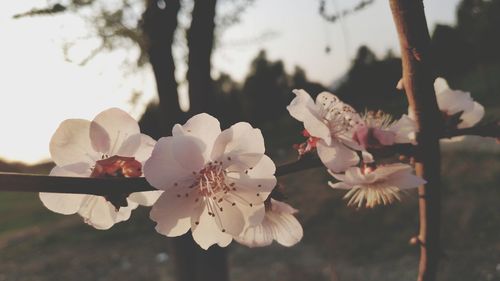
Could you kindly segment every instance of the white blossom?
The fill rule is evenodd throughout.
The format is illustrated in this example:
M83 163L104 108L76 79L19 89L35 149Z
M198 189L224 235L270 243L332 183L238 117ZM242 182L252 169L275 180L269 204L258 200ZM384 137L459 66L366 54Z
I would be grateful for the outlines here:
M343 198L349 199L348 204L360 207L364 205L369 208L373 208L377 205L384 204L384 205L392 203L396 200L401 200L400 193L403 190L414 188L426 183L426 181L412 173L412 166L405 164L398 163L394 164L382 165L373 168L369 166L357 167L352 167L346 170L345 174L329 173L334 177L341 182L334 183L330 182L329 185L335 189L342 189L349 190Z
M62 122L52 137L50 143L50 151L52 159L56 165L51 171L50 176L87 177L137 177L142 175L142 164L150 155L155 143L153 139L141 133L137 121L124 111L116 108L111 108L100 113L91 121L80 119L69 119ZM77 213L84 218L85 222L97 229L108 229L118 222L127 220L130 216L132 210L140 204L149 206L153 204L159 196L160 191L132 193L127 200L128 205L118 209L103 197L94 195L78 194L39 193L42 202L49 210L66 215Z
M293 246L301 240L303 236L303 231L302 227L294 215L298 211L286 203L271 199L266 202L266 211L265 216L261 223L252 227L248 227L240 236L235 238L238 242L249 247L258 247L267 246L271 244L273 240L284 246L289 247Z
M191 230L194 240L205 250L215 243L224 248L247 227L261 223L264 217L264 202L276 184L275 166L272 160L265 154L264 140L259 129L252 128L248 123L240 122L221 132L219 121L208 114L198 114L190 119L182 126L178 124L173 127L173 136L160 138L144 168L145 177L152 186L165 191L151 209L150 217L157 223L156 231L169 237L179 236Z
M353 137L363 148L378 148L384 146L389 146L398 143L414 143L414 135L417 129L415 121L411 119L406 115L403 115L399 120L394 120L391 115L380 111L375 113L375 112L370 111L365 113L362 117L363 122L357 128Z
M304 123L304 127L311 136L319 139L315 144L320 158L327 168L336 172L341 172L354 165L359 162L359 158L355 150L363 150L353 138L353 134L362 121L358 113L350 106L342 102L334 95L327 92L323 92L318 95L315 102L307 92L303 90L293 90L296 96L287 108L291 116Z

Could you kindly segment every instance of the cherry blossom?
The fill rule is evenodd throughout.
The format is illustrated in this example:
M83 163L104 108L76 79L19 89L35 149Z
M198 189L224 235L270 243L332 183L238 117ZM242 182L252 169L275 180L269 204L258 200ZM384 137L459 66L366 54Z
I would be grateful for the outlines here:
M358 113L350 106L342 102L334 95L327 92L323 92L318 95L315 102L307 92L303 90L293 90L296 96L287 108L291 116L304 123L304 127L310 136L316 138L315 143L319 157L326 167L335 172L342 172L359 162L359 157L355 151L364 149L353 139L354 133L362 121Z
M376 112L369 111L362 116L363 122L356 130L353 137L363 148L379 148L383 146L388 146L397 143L412 143L414 138L414 134L416 130L416 123L406 115L403 115L399 120L394 120L391 115L380 111Z
M300 241L303 236L303 231L302 227L294 215L298 211L286 203L272 199L265 201L266 209L265 216L261 223L252 227L247 228L240 236L235 238L238 242L249 247L260 247L270 245L274 239L280 244L287 247L291 247Z
M91 121L80 119L69 119L62 122L52 137L50 144L50 151L52 159L56 165L51 171L50 176L85 177L138 177L142 175L142 164L150 155L155 143L153 139L141 133L137 122L128 113L116 108L111 108L100 113ZM40 193L40 199L47 208L57 213L68 215L77 213L82 216L85 222L97 229L108 229L118 222L127 220L130 216L132 210L140 205L151 206L159 196L161 192L157 191L132 193L126 200L128 206L116 206L102 196L78 194Z
M460 90L454 90L450 88L447 82L444 78L439 77L435 80L434 85L438 106L441 111L445 114L445 117L450 117L461 112L460 121L457 126L459 128L465 128L473 126L481 120L484 115L484 107L473 100L469 92L465 92Z
M175 125L172 132L173 136L161 138L155 146L150 159L145 164L144 171L147 181L154 187L164 191L151 210L150 217L157 223L156 228L157 232L169 237L179 236L191 230L193 238L204 250L215 244L225 247L247 227L261 223L265 214L264 202L276 184L274 173L276 168L272 160L265 154L264 139L259 129L254 128L248 123L240 122L221 132L220 125L217 119L204 113L193 116L183 125Z
M364 205L369 208L373 208L377 205L384 204L384 205L392 203L396 200L401 200L400 192L407 189L414 188L426 183L426 181L412 173L412 168L410 165L399 163L382 165L377 166L365 165L361 167L352 167L346 170L345 174L329 173L340 182L335 183L329 182L330 186L335 189L343 189L348 190L344 198L349 200L347 205L361 207Z

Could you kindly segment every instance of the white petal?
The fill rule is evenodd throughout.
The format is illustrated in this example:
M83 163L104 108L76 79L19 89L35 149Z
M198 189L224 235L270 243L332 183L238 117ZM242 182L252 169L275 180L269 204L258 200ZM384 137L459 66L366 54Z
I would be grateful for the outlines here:
M387 185L390 185L398 187L400 189L404 189L415 188L426 183L426 181L420 177L417 176L412 174L411 171L399 171L389 176L386 180Z
M116 221L116 212L115 208L111 203L107 202L104 198L100 196L88 195L83 202L79 211L78 212L84 219L86 223L92 226L97 229L103 230L108 229L112 227Z
M44 193L40 192L39 195L40 199L45 207L54 212L66 215L75 214L79 209L81 204L84 199L84 197L89 195L77 194L71 194L49 193Z
M236 170L243 171L257 164L260 160L265 152L264 139L260 130L252 128L251 125L245 122L240 122L223 131L217 138L214 144L214 148L211 155L211 159L225 162L225 167L231 170Z
M359 158L357 154L352 150L337 141L333 141L329 147L324 141L319 141L317 144L317 151L320 158L323 163L326 167L334 172L342 172L351 166L355 165L359 162Z
M287 247L291 247L297 243L302 239L303 235L303 231L302 227L298 221L293 215L284 213L270 213L268 217L272 224L273 229L272 233L273 233L277 242L282 245Z
M212 245L217 244L222 247L227 246L232 240L232 236L227 233L223 233L220 229L215 220L212 216L208 215L208 209L205 208L201 213L201 215L197 218L192 219L191 223L192 235L196 243L200 245L200 247L206 250ZM198 224L195 223L198 222Z
M331 139L330 132L328 126L324 122L322 117L320 116L318 107L314 102L308 93L303 90L293 90L296 96L287 108L291 116L300 121L304 122L304 127L312 136L317 137L323 139L326 143L330 143Z
M252 227L247 228L241 235L234 238L238 243L242 244L251 248L256 247L262 247L270 245L274 239L272 226L270 224L269 220L264 219L262 223Z
M341 182L334 183L330 182L328 182L329 186L335 189L351 189L353 186L341 181Z
M193 198L185 197L186 196L179 197L173 192L164 192L153 206L150 214L150 218L157 223L156 228L157 232L170 237L174 237L179 236L187 232L191 227L191 217L196 215L196 206Z
M90 141L89 134L90 122L82 119L69 119L62 122L52 137L50 143L50 151L52 159L58 166L63 166L79 162L85 162L93 164L97 160L99 160L101 155L93 149Z
M136 151L134 155L133 155L138 162L144 163L151 155L153 150L156 143L154 139L147 135L143 134L141 134L141 142L139 147Z
M142 134L137 134L130 136L122 142L122 143L119 148L116 152L116 155L127 157L134 157L141 144L142 138ZM152 148L151 146L151 151L154 146L154 144Z
M458 128L466 128L471 127L478 123L483 117L485 113L484 108L480 103L474 102L473 107L472 109L463 113L460 118L461 118L462 122L458 124Z
M415 121L411 119L408 115L403 114L401 118L390 126L389 130L395 133L395 142L398 143L413 143L414 141L414 136L417 131L417 126Z
M176 185L182 185L185 181L193 178L193 182L185 184L190 184L194 182L193 173L196 173L204 166L205 160L202 154L204 150L203 144L196 138L189 136L179 136L175 137L164 137L159 140L154 148L150 158L145 162L144 169L144 174L148 182L156 188L165 190Z
M133 193L127 198L131 201L143 206L152 206L163 192L164 191L148 191L146 192L139 192Z
M91 141L92 146L94 150L101 153L102 154L108 154L111 144L111 140L109 135L105 128L95 122L91 122L90 126L89 137Z
M445 79L441 77L437 77L435 80L434 84L434 88L436 92L436 94L450 89L448 84L446 80Z
M298 212L298 210L294 208L290 205L284 202L279 201L271 198L271 210L275 212L291 214L294 214Z
M109 136L110 144L106 152L111 156L116 154L118 150L121 146L124 141L131 136L141 133L137 121L124 111L120 109L116 108L111 108L100 113L96 116L92 122L100 126L91 126L91 137L97 135L101 134L100 130L93 131L92 129L102 127ZM91 140L94 142L94 139Z
M84 199L88 195L80 194L49 193L43 193L39 193L40 199L46 208L54 212L66 215L77 213ZM90 166L86 163L78 163L62 167L57 166L53 168L50 174L52 176L81 177L87 177L90 173Z
M206 113L202 113L196 115L192 117L183 125L176 124L172 131L173 136L177 136L186 135L193 136L200 139L205 143L206 147L205 156L208 157L211 153L212 148L215 141L218 136L221 132L220 125L219 121L214 117Z

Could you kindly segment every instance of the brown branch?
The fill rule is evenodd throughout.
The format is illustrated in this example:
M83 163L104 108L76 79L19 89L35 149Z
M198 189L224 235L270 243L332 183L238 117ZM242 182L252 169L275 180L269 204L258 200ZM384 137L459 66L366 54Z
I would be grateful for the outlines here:
M419 199L419 231L418 240L421 241L420 248L420 256L418 281L430 281L436 279L440 253L440 208L441 202L440 179L440 157L439 136L443 129L443 121L438 108L433 88L434 78L430 69L428 58L428 52L430 45L430 39L422 0L389 0L392 13L399 39L401 52L403 72L403 83L410 106L415 113L417 125L419 129L417 136L417 145L415 149L415 165L416 173L427 180L427 184L418 187Z
M90 178L68 177L62 177L43 175L12 173L0 173L0 191L15 192L45 192L58 193L81 194L88 194L104 196L109 196L119 194L129 194L134 192L151 191L158 190L153 187L143 178ZM277 168L275 175L282 176L303 170L322 166L321 160L315 157L306 157L300 160L282 165Z

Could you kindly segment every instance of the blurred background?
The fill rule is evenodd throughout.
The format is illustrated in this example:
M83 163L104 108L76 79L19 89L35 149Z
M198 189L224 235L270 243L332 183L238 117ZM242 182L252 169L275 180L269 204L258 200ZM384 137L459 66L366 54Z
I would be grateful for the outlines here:
M382 109L398 117L408 109L404 94L394 88L401 75L398 41L387 0L214 0L208 1L178 0L60 0L29 0L0 2L0 127L3 131L0 142L0 171L45 174L52 168L48 147L50 137L62 120L69 118L91 118L108 107L121 107L139 120L142 130L155 138L169 134L169 127L199 112L208 112L219 118L224 128L238 121L247 121L263 130L268 154L279 164L294 160L298 156L291 146L302 141L300 124L288 115L285 107L293 97L291 89L303 88L314 96L324 90L331 91L359 110ZM358 210L346 207L341 192L331 190L326 183L329 177L325 170L317 168L281 178L289 202L300 211L298 216L305 229L303 241L291 249L275 245L261 249L249 249L234 243L229 247L230 277L234 280L415 280L419 250L407 243L418 229L416 193L410 191L401 203L372 210ZM134 212L130 220L116 225L110 231L97 231L83 224L78 216L57 215L45 209L35 194L0 193L0 280L174 280L172 259L167 239L154 232L146 207ZM443 144L443 261L440 274L441 280L500 280L500 216L498 201L500 197L499 149L494 140L469 137L464 142ZM468 91L486 108L485 120L491 120L500 113L500 0L428 0L424 2L432 42L433 72L447 79L452 88Z

